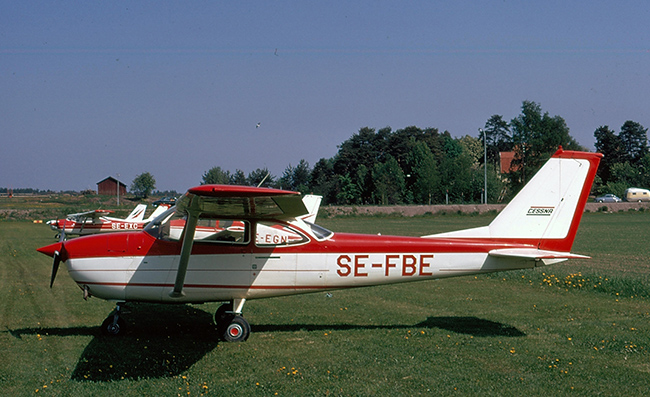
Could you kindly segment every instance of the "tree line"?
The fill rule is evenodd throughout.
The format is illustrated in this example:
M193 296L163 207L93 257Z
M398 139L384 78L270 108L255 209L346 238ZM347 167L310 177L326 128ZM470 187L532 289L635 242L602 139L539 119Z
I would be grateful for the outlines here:
M203 173L202 184L233 184L270 187L322 195L326 204L372 204L381 205L404 204L477 203L484 202L484 178L487 177L487 202L493 203L510 200L561 145L566 150L586 150L570 135L568 126L562 117L544 112L539 104L531 101L523 101L520 114L508 122L500 115L492 115L475 136L452 137L448 131L441 132L435 128L421 128L412 126L393 131L390 127L378 129L363 127L340 145L335 156L318 160L312 167L304 158L295 166L289 165L278 179L265 168L255 170L247 175L240 169L233 173L216 166ZM594 187L595 193L613 193L619 195L629 186L650 187L650 155L648 150L647 129L634 121L627 121L618 134L604 125L595 131L596 149L605 155L598 172ZM508 173L501 174L499 152L514 151L514 158Z
M331 159L321 158L312 167L304 158L295 166L289 165L279 178L271 174L267 168L258 168L247 175L240 169L232 173L216 165L203 174L201 184L229 184L271 187L321 195L325 204L369 204L382 205L405 204L484 203L486 193L488 203L509 201L561 145L566 150L586 150L571 135L564 119L544 112L539 104L531 101L523 101L520 114L509 121L496 114L490 117L475 136L452 137L448 131L441 132L437 129L412 126L397 130L387 127L379 129L364 127L338 146L338 151ZM627 120L618 133L607 126L599 126L594 133L596 150L604 154L594 183L593 192L599 194L612 193L622 197L628 187L650 188L650 150L648 146L647 129L637 122ZM173 195L177 192L155 192L155 178L148 171L135 177L129 190L139 197L147 197L152 194ZM514 152L514 158L507 173L500 173L500 152ZM33 189L12 189L17 193L38 192ZM487 177L487 192L484 192L484 178ZM0 193L8 192L6 188L0 188Z
M622 198L625 190L630 187L650 188L650 155L647 136L648 129L633 121L626 121L617 134L607 126L601 126L594 133L596 140L595 146L596 150L604 155L600 165L595 183L595 190L598 194L613 193Z

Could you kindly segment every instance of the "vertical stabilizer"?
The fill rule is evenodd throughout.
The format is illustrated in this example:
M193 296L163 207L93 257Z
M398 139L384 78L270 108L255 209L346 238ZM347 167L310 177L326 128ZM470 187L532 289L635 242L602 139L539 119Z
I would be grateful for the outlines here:
M147 206L146 204L138 204L125 220L128 221L143 221Z
M598 153L567 151L559 149L494 220L489 226L491 237L534 239L539 240L538 248L568 252L572 246L593 182L602 155Z
M311 223L315 223L319 208L322 200L322 196L316 195L306 195L302 197L302 200L309 213L308 215L302 217L302 219L306 221Z
M487 227L478 228L440 234L426 237L457 237L506 239L515 241L536 243L538 249L563 252L570 252L593 182L602 154L585 152L567 151L559 149Z
M149 222L151 221L171 207L171 205L167 204L160 204L151 214L147 219L144 219L144 222Z

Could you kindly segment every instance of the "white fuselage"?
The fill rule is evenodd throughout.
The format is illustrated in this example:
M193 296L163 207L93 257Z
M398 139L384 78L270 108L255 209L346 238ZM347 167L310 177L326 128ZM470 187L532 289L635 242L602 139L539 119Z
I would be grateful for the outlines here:
M257 253L193 255L190 261L181 298L173 298L169 295L173 288L179 257L175 255L91 258L70 259L67 263L69 274L81 286L87 286L93 295L104 299L120 301L189 302L223 301L235 298L250 299L345 288L413 281L503 270L534 267L534 262L520 259L496 260L485 253L434 253L402 254L393 252L381 253L276 253Z

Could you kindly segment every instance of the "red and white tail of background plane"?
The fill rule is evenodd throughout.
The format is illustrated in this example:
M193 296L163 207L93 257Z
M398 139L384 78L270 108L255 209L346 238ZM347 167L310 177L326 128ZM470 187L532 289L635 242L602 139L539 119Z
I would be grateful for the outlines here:
M92 296L117 302L117 309L102 325L103 332L116 335L123 331L125 324L121 309L126 302L139 301L166 303L225 301L215 314L218 336L229 341L243 341L249 336L250 326L242 315L244 303L251 299L375 285L435 279L454 276L529 268L546 265L572 258L587 258L570 252L601 156L596 153L565 151L559 149L508 205L488 226L422 237L409 237L334 233L313 223L308 207L311 199L303 200L297 192L241 186L205 185L192 188L171 208L154 220L142 231L87 236L39 248L40 252L54 257L51 285L61 262L65 262L69 274L83 291L85 297Z

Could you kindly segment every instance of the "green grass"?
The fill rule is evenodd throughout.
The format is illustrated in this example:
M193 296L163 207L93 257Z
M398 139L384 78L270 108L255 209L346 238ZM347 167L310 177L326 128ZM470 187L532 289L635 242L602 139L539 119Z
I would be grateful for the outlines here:
M650 260L650 213L586 213L573 251L590 255L594 258L524 271L340 291L269 299L246 302L245 315L254 330L248 342L236 344L216 342L211 318L219 304L165 306L146 304L132 304L127 315L130 329L122 338L102 337L96 329L114 306L98 299L85 300L65 271L60 271L53 289L48 289L51 260L34 250L55 240L49 227L25 222L0 222L0 351L0 389L8 395L313 395L439 395L538 395L565 394L642 395L650 388L650 302L647 295ZM336 231L420 235L488 224L493 216L444 216L323 219L321 224ZM598 288L588 286L600 281Z
M94 195L88 196L78 195L74 196L68 195L55 194L50 196L16 196L12 198L4 197L0 197L0 221L9 220L46 220L57 218L64 218L67 214L98 209L106 209L114 211L110 216L121 217L125 217L131 212L140 201L123 198L118 207L115 197L100 195ZM149 198L145 203L153 202L156 198ZM153 211L150 206L148 213Z

